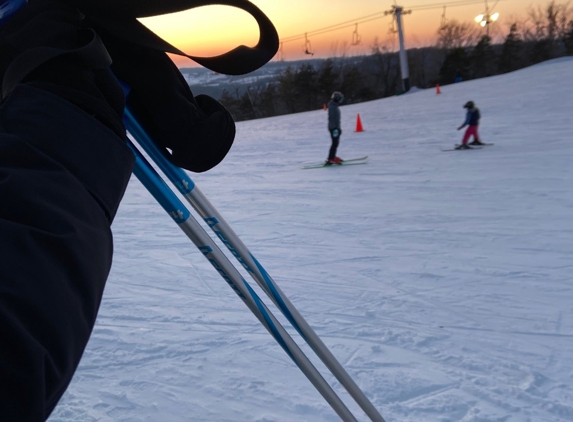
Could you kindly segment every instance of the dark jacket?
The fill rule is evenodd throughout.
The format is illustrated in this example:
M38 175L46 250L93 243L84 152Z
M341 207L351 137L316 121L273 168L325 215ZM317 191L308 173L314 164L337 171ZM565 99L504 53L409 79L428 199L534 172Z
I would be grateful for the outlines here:
M110 227L130 177L134 159L124 140L89 114L54 94L26 85L18 85L0 107L0 287L0 420L8 422L27 421L44 421L50 414L70 382L82 356L95 322L112 259L113 246Z
M478 108L474 108L472 109L468 109L466 116L466 119L463 125L464 126L468 125L471 126L477 126L479 125L480 113Z
M341 113L339 108L339 104L332 100L330 100L328 104L328 130L337 129L341 129Z

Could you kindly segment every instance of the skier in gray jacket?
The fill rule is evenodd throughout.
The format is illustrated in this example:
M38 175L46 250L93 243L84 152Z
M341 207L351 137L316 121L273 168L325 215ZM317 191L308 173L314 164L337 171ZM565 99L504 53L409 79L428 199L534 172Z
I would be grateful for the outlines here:
M341 114L339 106L343 101L344 97L342 93L337 91L332 94L331 99L328 104L328 129L331 135L332 143L329 152L328 158L326 162L327 165L337 164L341 164L342 159L336 156L336 152L339 144L341 132Z

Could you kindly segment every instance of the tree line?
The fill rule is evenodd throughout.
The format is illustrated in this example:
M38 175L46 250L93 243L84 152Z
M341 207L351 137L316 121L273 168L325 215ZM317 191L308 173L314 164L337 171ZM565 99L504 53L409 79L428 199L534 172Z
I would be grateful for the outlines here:
M411 85L421 88L454 83L457 77L463 80L475 79L509 72L554 58L573 54L573 12L568 5L551 1L544 7L529 7L526 19L512 23L507 34L502 34L500 42L494 44L490 33L485 34L472 23L448 20L438 30L438 40L435 46L408 50L408 57ZM261 118L320 109L327 103L333 91L343 91L347 105L401 94L402 85L398 53L376 40L371 47L371 54L359 57L339 57L287 67L272 81L261 85L251 84L242 92L238 89L233 92L224 90L219 100L231 113L237 121Z

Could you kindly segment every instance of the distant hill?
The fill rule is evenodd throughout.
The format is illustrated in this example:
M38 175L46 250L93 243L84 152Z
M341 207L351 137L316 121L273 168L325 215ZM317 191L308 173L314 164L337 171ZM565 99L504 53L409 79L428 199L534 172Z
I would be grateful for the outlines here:
M219 74L205 68L181 68L180 70L195 95L202 94L206 94L218 99L221 95L224 89L232 93L238 89L241 95L249 85L253 86L265 84L273 80L285 69L289 66L294 68L304 64L311 64L317 67L327 59L308 59L310 60L288 61L273 61L268 63L259 69L246 75L234 76Z

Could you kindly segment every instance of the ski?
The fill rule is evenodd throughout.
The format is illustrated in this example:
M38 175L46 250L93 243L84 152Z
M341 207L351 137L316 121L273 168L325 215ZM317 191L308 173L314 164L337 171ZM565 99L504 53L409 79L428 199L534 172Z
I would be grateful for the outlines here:
M341 163L337 164L328 164L325 162L313 164L304 165L300 168L305 169L310 169L328 167L336 167L348 165L359 165L367 163L368 155L363 157L348 159L344 159Z
M457 151L471 150L475 150L483 148L480 146L473 146L465 149L461 149L457 148L457 144L456 147L449 149L441 149L441 151L446 152L450 151L454 151L459 150Z
M472 149L481 149L481 147L486 146L492 146L495 144L493 143L480 143L482 144L475 145L469 144L471 150ZM442 151L450 151L457 150L459 145L456 145L456 147L451 149L442 149Z

